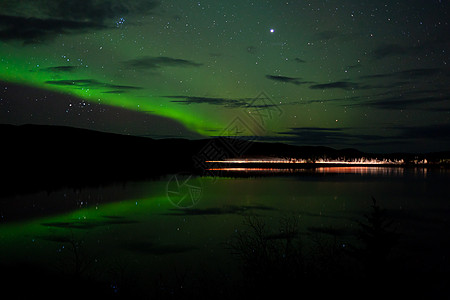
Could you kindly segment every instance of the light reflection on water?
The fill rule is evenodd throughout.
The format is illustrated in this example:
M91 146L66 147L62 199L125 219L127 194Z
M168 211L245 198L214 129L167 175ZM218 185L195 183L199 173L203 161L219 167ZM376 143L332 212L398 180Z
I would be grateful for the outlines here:
M343 174L351 173L352 174L366 174L389 175L400 175L404 174L404 169L402 168L393 168L373 167L323 167L325 168L320 168L316 169L316 172L322 173Z
M442 257L446 240L442 234L448 227L447 215L450 209L447 192L449 171L435 169L362 166L332 166L310 169L230 168L221 168L221 174L270 174L263 178L213 178L201 177L203 195L193 208L175 207L167 197L166 191L170 177L159 180L98 188L59 191L48 195L44 193L0 201L0 211L4 216L4 221L0 222L0 264L6 261L25 259L52 266L71 258L65 242L69 237L79 239L83 251L97 261L97 268L106 270L110 264L120 259L127 263L131 273L144 274L143 281L165 272L169 277L175 269L179 270L183 266L192 270L199 266L216 270L236 267L223 244L243 228L242 223L245 217L254 214L266 219L268 228L277 228L279 217L289 214L299 218L302 232L338 232L341 238L351 239L351 235L357 228L356 219L367 213L373 196L396 217L396 223L404 235L405 246L412 251L425 251L423 257L430 259ZM29 217L23 218L25 209L29 209Z
M236 167L214 168L207 169L208 171L215 172L219 176L224 176L232 174L238 175L240 174L259 174L263 175L278 174L348 174L371 175L396 176L401 176L407 174L424 177L426 177L428 172L428 168L416 168L406 169L402 167L358 166L332 166L330 167L302 168L251 168Z

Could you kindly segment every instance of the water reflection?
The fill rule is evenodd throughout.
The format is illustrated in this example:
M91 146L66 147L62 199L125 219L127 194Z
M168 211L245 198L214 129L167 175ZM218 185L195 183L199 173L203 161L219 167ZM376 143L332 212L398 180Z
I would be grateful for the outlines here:
M315 173L321 173L326 174L324 173L337 174L359 174L364 175L368 174L375 175L404 175L404 168L375 167L324 167L315 169Z
M429 268L448 270L447 254L450 247L448 237L450 204L447 191L449 172L436 169L363 166L321 166L309 169L222 168L223 174L249 174L248 178L215 178L201 177L203 197L192 207L177 206L166 196L172 176L154 181L79 190L68 190L0 201L0 211L4 218L0 225L0 266L8 265L11 270L38 270L49 267L47 278L60 278L60 272L79 279L96 278L104 283L109 292L151 298L155 292L163 292L166 297L193 291L202 291L210 287L212 299L218 290L234 291L232 284L252 284L256 287L288 283L296 287L305 269L329 276L327 283L346 274L337 258L352 245L358 246L359 221L370 211L370 196L376 197L382 207L388 208L389 217L402 236L396 251L401 254L406 253ZM259 241L273 252L262 260L258 260L248 268L253 279L269 281L242 281L242 264L254 261L240 261L230 254L229 248L237 236L239 254L248 255L249 260L255 258L254 249L252 241ZM261 239L254 239L253 231L244 224L247 217L255 217L262 221L254 226ZM17 266L24 260L33 263L33 268L24 269ZM308 251L295 255L297 241ZM298 272L291 277L292 266L298 266ZM270 175L266 177L252 178L257 173ZM320 278L314 281L320 287L325 286ZM312 280L313 276L303 276L300 281ZM407 266L420 270L420 265ZM74 281L75 286L82 283Z
M235 175L238 176L244 174L262 175L281 174L348 174L371 175L396 176L401 176L407 173L426 178L428 173L428 168L414 168L408 169L401 167L386 167L364 166L332 166L328 167L304 168L248 168L236 167L212 168L207 170L213 172L219 176L231 176Z

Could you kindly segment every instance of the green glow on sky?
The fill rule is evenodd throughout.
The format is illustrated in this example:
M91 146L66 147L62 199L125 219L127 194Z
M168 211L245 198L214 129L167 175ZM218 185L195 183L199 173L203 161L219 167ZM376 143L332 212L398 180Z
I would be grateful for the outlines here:
M104 76L95 76L88 70L82 69L74 76L70 74L47 72L45 68L51 68L52 64L40 65L40 61L44 62L48 59L44 57L33 57L33 63L22 58L24 57L17 57L5 58L9 55L4 55L0 63L0 67L3 72L0 76L3 80L18 83L22 83L36 87L71 94L90 102L116 106L145 113L152 113L175 119L180 121L190 129L205 135L205 128L206 124L213 126L220 127L222 124L213 120L195 118L195 112L190 112L191 109L180 110L179 105L174 104L159 96L145 95L149 92L140 93L128 93L127 87L123 93L120 86L123 84L116 84L117 87L104 85L105 80ZM83 81L79 85L66 85L48 84L48 82L87 80L86 79L90 81L84 85ZM108 80L109 83L114 80ZM146 100L142 100L145 96Z
M247 1L150 1L92 0L85 2L49 0L16 2L7 0L0 5L3 16L0 26L0 80L17 83L77 96L82 101L105 104L151 115L163 116L180 122L190 130L205 136L221 135L237 116L242 119L250 132L236 131L235 135L257 135L270 141L342 147L351 147L382 150L390 145L400 151L419 144L441 149L449 143L431 145L428 132L440 128L439 138L444 138L449 127L448 84L448 5L440 1L427 2L420 0L383 3L376 1ZM249 117L249 106L266 117L256 125ZM253 103L261 92L268 97L270 103ZM28 120L16 119L24 124Z

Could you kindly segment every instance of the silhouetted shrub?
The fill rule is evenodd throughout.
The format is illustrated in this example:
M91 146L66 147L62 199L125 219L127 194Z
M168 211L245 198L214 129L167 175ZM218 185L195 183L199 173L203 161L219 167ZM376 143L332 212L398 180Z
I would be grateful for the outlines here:
M393 248L398 243L399 235L393 228L393 220L389 219L387 215L387 210L377 205L376 200L372 198L373 203L371 213L365 215L366 222L358 222L360 229L357 236L363 245L359 247L352 247L353 254L363 265L367 276L370 278L386 275L385 273L390 269L390 265L389 258Z

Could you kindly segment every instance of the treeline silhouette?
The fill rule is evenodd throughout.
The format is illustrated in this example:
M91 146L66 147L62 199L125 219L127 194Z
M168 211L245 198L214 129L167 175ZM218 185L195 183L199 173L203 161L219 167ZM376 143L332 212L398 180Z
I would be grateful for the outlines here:
M50 191L63 187L75 188L135 180L144 180L181 172L203 175L207 166L203 161L240 157L270 157L314 159L325 157L330 159L363 157L370 158L378 158L405 159L407 162L427 158L430 163L439 162L450 157L450 152L432 153L425 155L401 154L371 154L352 149L338 150L326 147L296 146L279 143L267 143L222 137L198 140L176 139L155 139L126 135L115 134L68 127L40 125L0 125L1 146L0 150L2 177L0 192L0 197L44 190Z

